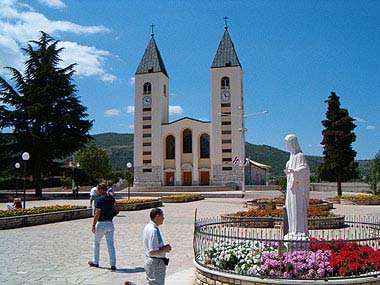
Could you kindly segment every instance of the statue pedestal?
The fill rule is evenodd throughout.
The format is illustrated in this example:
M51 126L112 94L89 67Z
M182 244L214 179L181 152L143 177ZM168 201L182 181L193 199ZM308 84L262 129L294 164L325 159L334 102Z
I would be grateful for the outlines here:
M309 250L310 248L310 236L305 233L289 233L284 236L284 245L287 251L300 251Z

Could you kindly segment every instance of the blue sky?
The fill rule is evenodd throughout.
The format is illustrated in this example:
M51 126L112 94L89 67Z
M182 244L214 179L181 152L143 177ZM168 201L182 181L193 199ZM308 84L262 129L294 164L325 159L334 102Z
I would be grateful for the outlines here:
M210 67L224 30L224 16L228 16L229 31L244 72L245 111L250 114L267 110L267 114L246 117L246 139L249 143L270 145L286 151L283 139L289 133L297 134L304 153L311 155L322 155L322 124L327 107L324 102L333 90L340 96L341 104L356 120L357 141L353 145L359 159L372 159L380 148L380 1L372 1L169 1L35 0L0 0L0 67L11 66L22 70L25 58L20 49L28 40L37 39L41 29L60 41L65 50L62 54L63 66L77 62L75 82L83 104L88 107L89 118L96 120L90 134L108 132L133 133L134 74L150 38L150 24L155 23L155 38L169 75L170 121L187 116L202 120L211 120ZM1 68L0 75L7 77L6 71Z

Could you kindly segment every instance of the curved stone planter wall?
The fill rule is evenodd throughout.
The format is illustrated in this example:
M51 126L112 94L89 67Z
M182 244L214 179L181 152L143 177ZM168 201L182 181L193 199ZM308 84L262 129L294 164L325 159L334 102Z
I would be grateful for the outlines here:
M258 228L272 228L278 226L280 226L282 222L282 218L270 217L246 217L226 215L222 215L221 217L223 221L230 222L235 222L239 223L239 226L253 227ZM345 225L344 216L336 215L338 216L332 217L314 218L308 220L309 229L313 230L316 229L332 229L343 228Z
M129 204L125 203L117 203L117 204L119 211L133 211L147 209L158 207L162 207L162 201L160 200L155 200L157 201L146 202Z
M270 210L284 207L284 204L268 203L261 203L263 204L258 203L248 202L250 201L243 203L245 208L252 209L263 209ZM308 205L310 206L309 207L317 208L321 210L329 210L333 209L333 203L329 202L322 202L324 203Z
M212 270L203 267L194 261L195 271L195 280L194 284L201 285L237 285L235 284L244 285L264 285L268 284L285 285L308 284L316 284L314 285L322 284L326 285L327 284L332 285L345 284L352 285L350 284L361 285L380 285L380 279L375 277L370 277L347 279L336 279L338 280L330 279L328 281L322 280L315 280L275 279L265 279L257 277L252 277L236 275Z
M45 213L29 215L0 218L0 230L31 226L39 225L44 224L79 219L92 217L92 209L76 209L74 210L70 210L54 212Z
M196 201L205 199L204 198L204 196L200 195L198 196L194 196L182 197L171 199L167 199L162 197L162 201L165 203L182 203Z

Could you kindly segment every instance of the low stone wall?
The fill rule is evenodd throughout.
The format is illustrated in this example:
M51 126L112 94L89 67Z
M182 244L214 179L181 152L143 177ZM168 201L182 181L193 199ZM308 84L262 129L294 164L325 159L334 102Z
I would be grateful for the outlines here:
M135 211L140 210L153 208L160 207L163 205L161 200L156 200L154 201L146 202L129 204L125 203L117 203L117 208L118 206L119 211Z
M194 284L199 285L266 285L270 284L285 285L308 284L324 284L335 285L342 284L369 285L380 285L380 281L379 278L371 277L360 278L346 279L329 279L328 281L322 280L315 280L275 279L265 279L257 277L242 276L220 272L208 269L203 267L194 261L195 271L195 279Z
M371 192L370 187L369 185L363 182L345 182L343 183L342 184L342 192L360 192L369 193ZM311 191L316 191L337 192L337 184L335 183L329 183L325 182L327 183L310 183Z
M198 195L196 196L180 197L172 199L167 199L163 197L161 198L164 203L182 203L196 201L205 199L204 198L204 196L200 195Z
M256 203L249 201L243 203L243 207L250 209L264 210L268 210L279 209L284 207L284 204L274 203ZM318 204L310 204L309 207L317 208L323 210L329 210L333 209L333 204L332 202L324 201L322 203Z
M92 217L92 209L77 209L73 210L70 210L54 212L45 213L28 215L9 217L0 218L0 230L31 226L58 222Z

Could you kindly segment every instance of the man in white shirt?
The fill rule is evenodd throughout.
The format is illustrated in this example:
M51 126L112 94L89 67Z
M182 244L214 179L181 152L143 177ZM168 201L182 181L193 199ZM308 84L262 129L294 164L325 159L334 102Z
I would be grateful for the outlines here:
M97 193L97 186L95 186L91 188L90 193L90 206L92 209L92 214L94 217L95 209L96 201L98 196Z
M162 236L158 227L163 224L164 218L163 211L159 208L153 208L150 213L150 217L151 221L145 226L143 233L143 243L145 254L145 259L144 266L147 280L147 284L152 285L164 285L165 283L166 266L168 263L169 259L166 258L166 253L171 251L171 247L169 243L165 245Z

